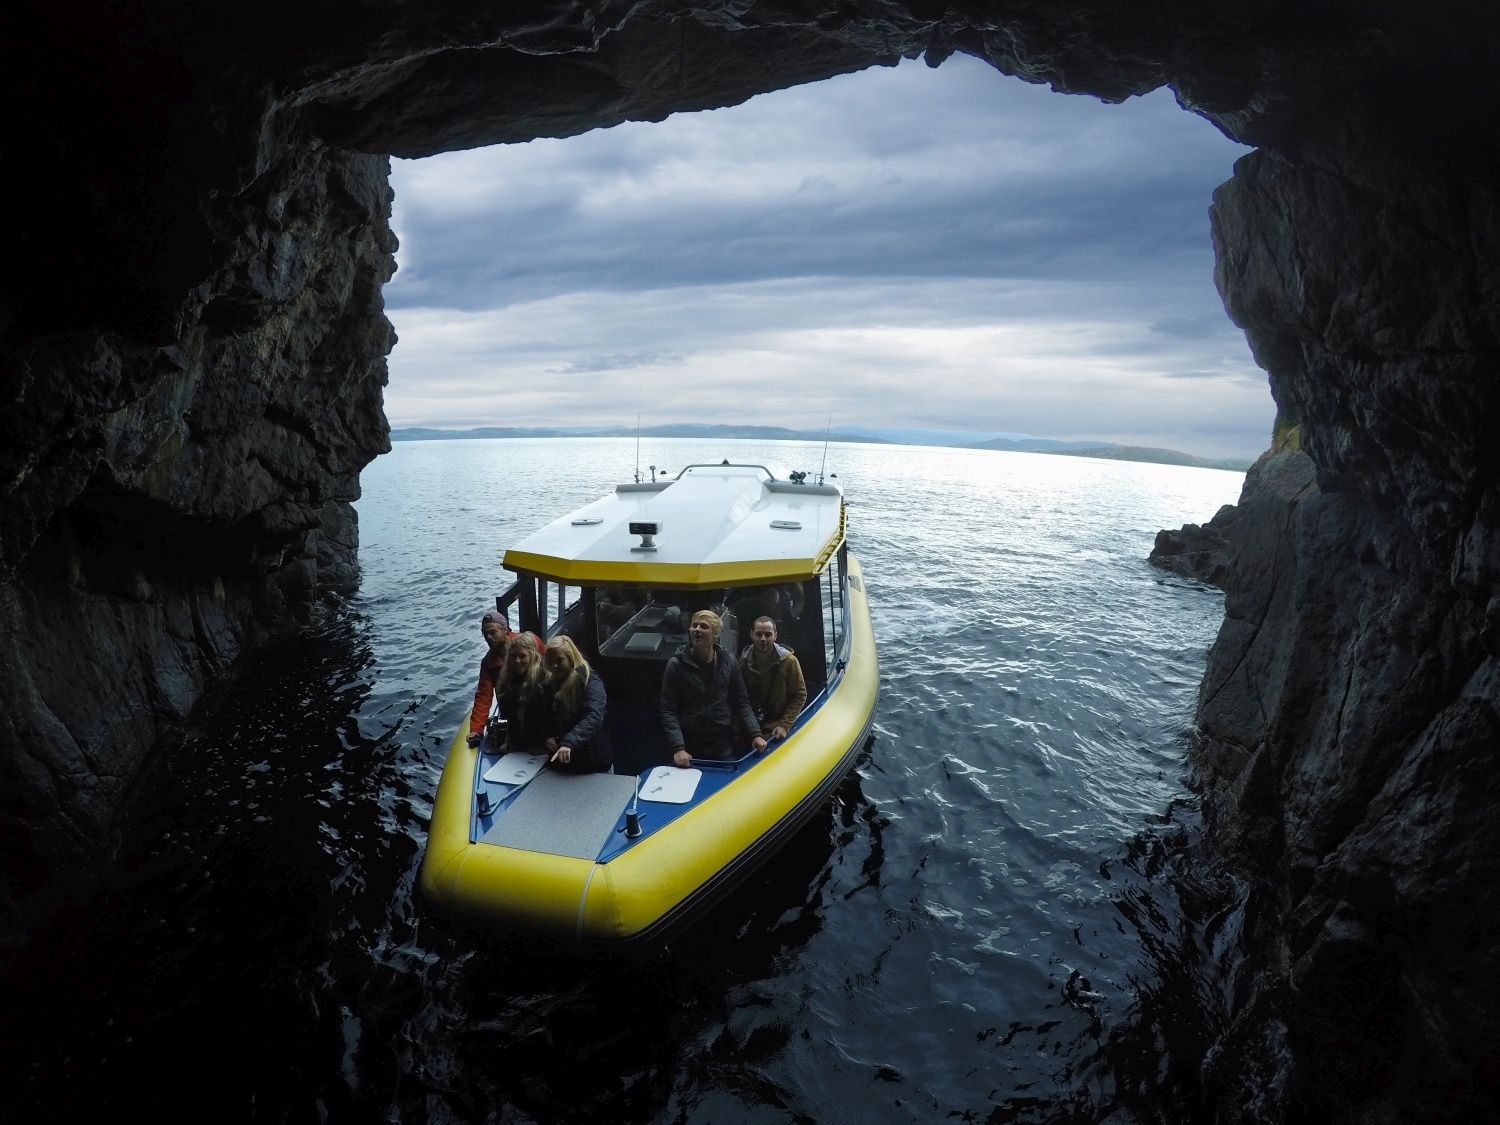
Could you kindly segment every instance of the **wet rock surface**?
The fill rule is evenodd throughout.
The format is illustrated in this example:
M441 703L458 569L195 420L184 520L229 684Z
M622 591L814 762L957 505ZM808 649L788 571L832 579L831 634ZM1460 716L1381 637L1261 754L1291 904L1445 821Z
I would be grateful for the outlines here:
M393 261L383 157L549 135L739 101L757 92L924 53L932 63L962 49L1026 79L1115 100L1171 82L1183 104L1257 147L1216 195L1213 213L1218 285L1303 441L1253 472L1227 541L1227 616L1202 689L1200 763L1220 851L1257 872L1260 890L1241 983L1225 1006L1226 1043L1290 1043L1285 1102L1243 1094L1261 1071L1227 1047L1208 1061L1208 1091L1225 1119L1281 1110L1363 1121L1486 1115L1497 1066L1495 772L1500 634L1500 500L1494 436L1500 399L1500 184L1493 10L1463 3L1274 9L1246 3L1101 5L1089 2L834 5L567 3L548 5L268 5L193 15L169 5L19 3L3 33L9 114L0 148L14 242L0 267L0 807L0 913L13 930L57 884L107 849L112 821L145 756L245 646L287 628L355 579L357 473L387 445L380 398L391 335L379 299Z
M179 726L208 687L245 647L309 618L319 601L356 585L358 470L389 447L380 402L391 335L379 289L394 268L385 159L323 150L274 165L255 186L230 202L204 201L205 212L222 234L218 266L184 297L184 331L164 347L125 332L80 328L6 339L6 399L0 419L0 473L7 484L0 521L0 772L0 916L12 916L19 904L47 905L50 891L107 849L114 816L152 745Z
M1153 565L1180 576L1223 588L1234 558L1228 536L1240 513L1237 505L1224 505L1206 525L1187 524L1178 529L1164 529L1158 533L1148 560Z
M1323 491L1309 456L1292 451L1265 459L1253 470L1230 537L1235 557L1227 585L1226 620L1211 653L1200 700L1199 764L1216 847L1246 864L1259 880L1256 930L1238 983L1245 999L1234 1014L1240 1028L1278 1026L1292 1049L1292 1104L1357 1120L1490 1118L1496 1037L1491 1005L1472 990L1494 984L1493 900L1495 716L1494 659L1482 649L1483 609L1453 592L1394 516L1347 493Z

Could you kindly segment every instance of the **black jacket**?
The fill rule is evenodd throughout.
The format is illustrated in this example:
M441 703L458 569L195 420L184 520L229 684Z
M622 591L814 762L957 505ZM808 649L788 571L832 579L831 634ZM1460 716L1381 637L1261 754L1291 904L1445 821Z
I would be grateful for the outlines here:
M543 682L535 685L518 685L522 690L512 695L497 689L496 696L500 716L508 722L507 737L511 751L534 753L542 750L546 739L552 732L551 706Z
M604 685L597 672L591 671L578 707L572 711L565 708L560 697L555 693L548 691L555 737L559 745L567 745L572 749L571 762L567 765L555 762L552 767L574 773L603 771L613 764L612 748L605 729L607 697Z
M685 730L702 740L725 739L737 745L736 728L745 742L759 734L759 723L751 706L738 661L727 651L716 647L716 658L712 666L704 666L693 657L689 645L683 645L668 662L664 671L660 711L662 728L671 750L686 745Z

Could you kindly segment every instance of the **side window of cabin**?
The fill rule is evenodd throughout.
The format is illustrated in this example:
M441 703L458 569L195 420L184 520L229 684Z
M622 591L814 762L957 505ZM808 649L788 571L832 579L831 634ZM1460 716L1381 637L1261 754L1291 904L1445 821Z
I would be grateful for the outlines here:
M810 697L820 691L827 679L827 670L824 615L821 611L821 603L824 578L819 576L807 580L802 586L804 610L801 619L801 645L798 649L798 655L805 677Z
M825 663L828 677L836 672L841 650L845 639L843 574L842 557L840 552L830 560L820 583L820 594Z
M540 607L542 620L546 622L545 640L560 635L567 635L575 640L582 637L584 613L581 588L545 580L540 585L543 603Z

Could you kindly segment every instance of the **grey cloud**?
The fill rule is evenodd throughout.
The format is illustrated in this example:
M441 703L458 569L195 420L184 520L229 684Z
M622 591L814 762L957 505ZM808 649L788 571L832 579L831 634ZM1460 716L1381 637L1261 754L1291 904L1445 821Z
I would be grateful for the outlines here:
M565 367L548 369L549 373L568 374L579 374L632 369L642 367L681 365L686 357L679 353L645 353L601 355L591 356L571 361Z
M1220 310L1217 315L1207 314L1187 317L1179 316L1165 318L1152 324L1151 329L1154 333L1185 339L1204 339L1223 332L1228 319Z
M583 288L654 288L795 276L937 276L1113 279L1153 277L1184 270L1211 276L1206 210L1209 193L1242 150L1178 108L1165 91L1116 107L1060 96L998 75L982 63L959 55L935 73L917 65L851 76L754 100L741 107L478 154L449 154L424 163L447 171L424 178L413 164L398 161L395 177L399 225L419 251L407 257L388 294L394 307L430 304L469 308ZM455 194L468 200L460 222L450 212Z

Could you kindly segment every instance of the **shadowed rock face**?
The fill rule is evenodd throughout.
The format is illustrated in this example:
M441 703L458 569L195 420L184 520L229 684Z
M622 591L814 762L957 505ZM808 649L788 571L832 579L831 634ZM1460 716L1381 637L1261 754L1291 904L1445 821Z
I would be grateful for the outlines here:
M1217 845L1249 864L1261 877L1262 921L1238 1016L1242 1025L1284 1023L1297 1063L1295 1093L1306 1104L1364 1121L1492 1119L1500 1063L1496 1016L1500 767L1500 504L1493 437L1500 359L1493 115L1474 143L1491 165L1477 169L1473 150L1420 156L1404 143L1380 148L1365 130L1358 145L1249 155L1216 194L1214 220L1218 281L1232 316L1243 325L1285 414L1300 420L1301 449L1264 458L1250 474L1229 539L1235 562L1227 581L1226 621L1212 651L1200 699L1201 766Z
M740 101L754 93L924 53L934 63L959 49L1027 79L1116 101L1170 82L1183 104L1260 150L1241 161L1213 205L1218 284L1303 443L1258 465L1233 528L1226 622L1203 686L1201 762L1218 846L1259 872L1264 908L1231 1020L1231 1039L1281 1024L1296 1053L1293 1098L1350 1120L1452 1115L1455 1105L1481 1106L1497 1073L1494 802L1500 609L1500 496L1496 480L1499 223L1494 9L1465 3L1279 6L1235 0L796 3L361 2L198 6L22 0L0 31L8 114L0 149L10 242L0 270L0 914L14 927L51 887L99 853L141 760L247 644L305 620L321 599L355 583L357 473L388 446L380 399L391 336L379 293L393 266L385 157L546 136ZM1220 1057L1212 1070L1224 1116L1234 1117L1236 1070Z

